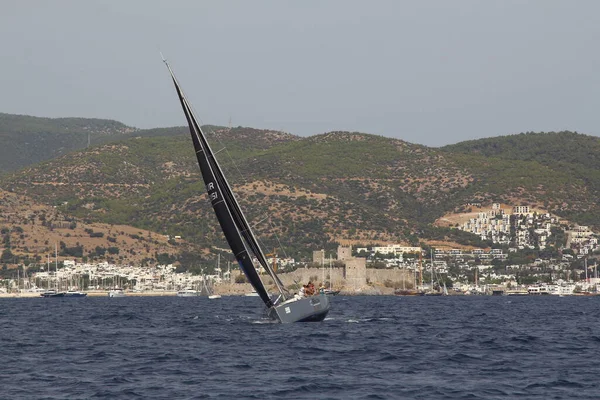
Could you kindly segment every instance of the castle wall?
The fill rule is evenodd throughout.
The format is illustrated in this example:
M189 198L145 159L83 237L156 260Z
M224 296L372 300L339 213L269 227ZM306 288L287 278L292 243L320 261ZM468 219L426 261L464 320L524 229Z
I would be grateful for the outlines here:
M413 274L404 270L399 268L383 269L366 269L366 260L363 258L357 258L346 262L346 267L342 268L300 268L294 271L286 273L278 273L279 277L285 286L289 287L295 284L305 285L312 279L317 288L321 285L324 277L327 287L331 278L331 286L337 290L341 289L345 292L351 293L370 285L383 286L388 280L396 288L402 287L404 281L404 287L411 288L414 280ZM250 284L235 284L235 277L243 274L239 269L231 270L232 280L227 286L231 292L245 293L251 290ZM264 273L261 277L268 290L272 292L277 290L270 277Z

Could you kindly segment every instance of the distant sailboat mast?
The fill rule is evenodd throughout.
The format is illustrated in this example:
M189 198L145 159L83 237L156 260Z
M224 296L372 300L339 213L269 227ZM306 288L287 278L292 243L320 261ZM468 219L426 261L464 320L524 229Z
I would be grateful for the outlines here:
M60 288L58 277L58 268L57 251L57 245L55 241L55 270L57 282L57 291L59 291L59 286Z
M322 282L324 286L325 280L325 274L324 257L324 250L321 251L322 261Z
M329 289L332 290L332 281L333 277L332 272L332 267L331 254L329 257Z
M430 250L431 270L431 283L430 290L433 290L434 284L434 270L433 257L433 253L431 248Z

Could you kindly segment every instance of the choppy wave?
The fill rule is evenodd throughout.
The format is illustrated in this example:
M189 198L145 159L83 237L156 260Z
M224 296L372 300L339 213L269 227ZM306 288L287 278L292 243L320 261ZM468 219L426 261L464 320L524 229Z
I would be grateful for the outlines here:
M105 298L58 299L0 299L0 358L4 366L0 379L0 398L15 399L132 398L155 399L173 398L224 399L470 399L597 399L597 355L600 349L600 298L516 298L509 301L501 297L432 297L398 298L387 296L338 297L332 298L333 308L325 322L282 325L264 319L260 300L241 297L224 297L217 301L200 298L182 302L170 297L113 299Z

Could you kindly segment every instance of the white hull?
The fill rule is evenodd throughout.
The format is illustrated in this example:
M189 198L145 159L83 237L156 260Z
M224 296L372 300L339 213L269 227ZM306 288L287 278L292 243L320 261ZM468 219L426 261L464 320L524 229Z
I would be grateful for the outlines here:
M126 296L125 292L116 290L112 290L110 291L109 291L108 295L110 298L117 297L126 297Z
M201 294L199 292L195 291L182 291L177 293L177 297L197 297Z
M211 299L217 299L221 298L221 295L215 294L211 295L209 295L208 298Z
M328 296L324 294L323 294L297 299L291 299L275 306L269 309L268 313L270 317L283 323L322 321L326 316L330 308Z

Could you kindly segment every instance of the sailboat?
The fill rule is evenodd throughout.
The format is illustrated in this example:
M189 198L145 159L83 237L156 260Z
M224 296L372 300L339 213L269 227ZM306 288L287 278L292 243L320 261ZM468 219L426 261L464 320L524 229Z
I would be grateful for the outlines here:
M209 300L210 299L217 299L221 298L221 295L214 292L214 281L211 281L211 284L209 288L206 284L206 280L203 276L203 282L207 291ZM216 269L220 275L221 272L220 265L220 254L218 254L217 263L217 267Z
M212 283L209 287L206 282L206 277L205 279L204 277L203 282L204 289L208 295L208 298L211 299L217 299L221 298L221 295L217 294L214 293L213 285Z
M58 292L58 286L54 289L51 288L50 271L50 256L48 253L47 258L47 262L48 282L48 286L46 291L41 293L40 294L41 297L64 297L64 294Z
M431 282L429 290L426 291L424 295L427 296L440 296L444 295L444 293L434 286L434 279L436 274L435 271L434 266L433 251L434 250L430 249L431 265L431 274L430 278ZM438 287L439 285L439 280L437 283Z
M119 278L118 276L115 278L113 278L113 285L116 278L117 281L113 288L109 290L108 294L109 298L115 298L126 297L126 294L122 287L119 286Z
M227 242L241 269L254 289L266 306L266 313L271 319L284 323L307 321L320 321L324 319L330 308L329 298L323 294L307 297L294 296L289 293L275 272L267 262L265 255L259 244L228 183L203 131L193 113L192 108L181 88L168 62L163 58L164 63L168 69L176 90L181 105L187 121L197 159L210 201ZM266 289L254 264L252 254L271 277L277 288L278 294L272 297Z
M419 274L420 288L417 282L417 268L414 269L413 280L413 288L407 289L406 286L405 274L403 274L403 281L402 279L403 287L401 288L396 288L393 294L400 296L422 296L426 293L422 289L423 285L422 280L422 253L419 253ZM405 269L404 269L406 274L406 267Z
M41 297L47 297L45 298L54 297L86 297L88 293L73 290L69 289L66 291L59 291L58 268L57 245L55 242L55 267L56 287L57 288L53 289L48 288L48 290L40 294ZM48 256L48 272L50 272L50 268L49 255Z
M57 250L57 246L55 242L55 272L56 286L53 290L49 287L45 292L39 294L42 297L48 298L53 297L65 297L65 292L59 291L58 271ZM48 254L48 273L50 273L50 257ZM50 279L48 284L50 287Z
M202 287L200 291L199 290L198 295L204 295L208 296L209 299L217 299L221 298L221 295L217 294L214 293L214 280L213 282L211 278L210 284L207 284L208 279L207 278L203 271L202 272ZM220 254L217 263L217 270L221 269L220 268Z
M329 287L323 289L324 294L332 296L334 295L338 295L340 292L340 290L334 290L332 287L332 283L333 277L332 272L332 268L331 255L329 258ZM323 271L324 269L324 260L322 260L323 264ZM324 283L324 278L323 281Z

